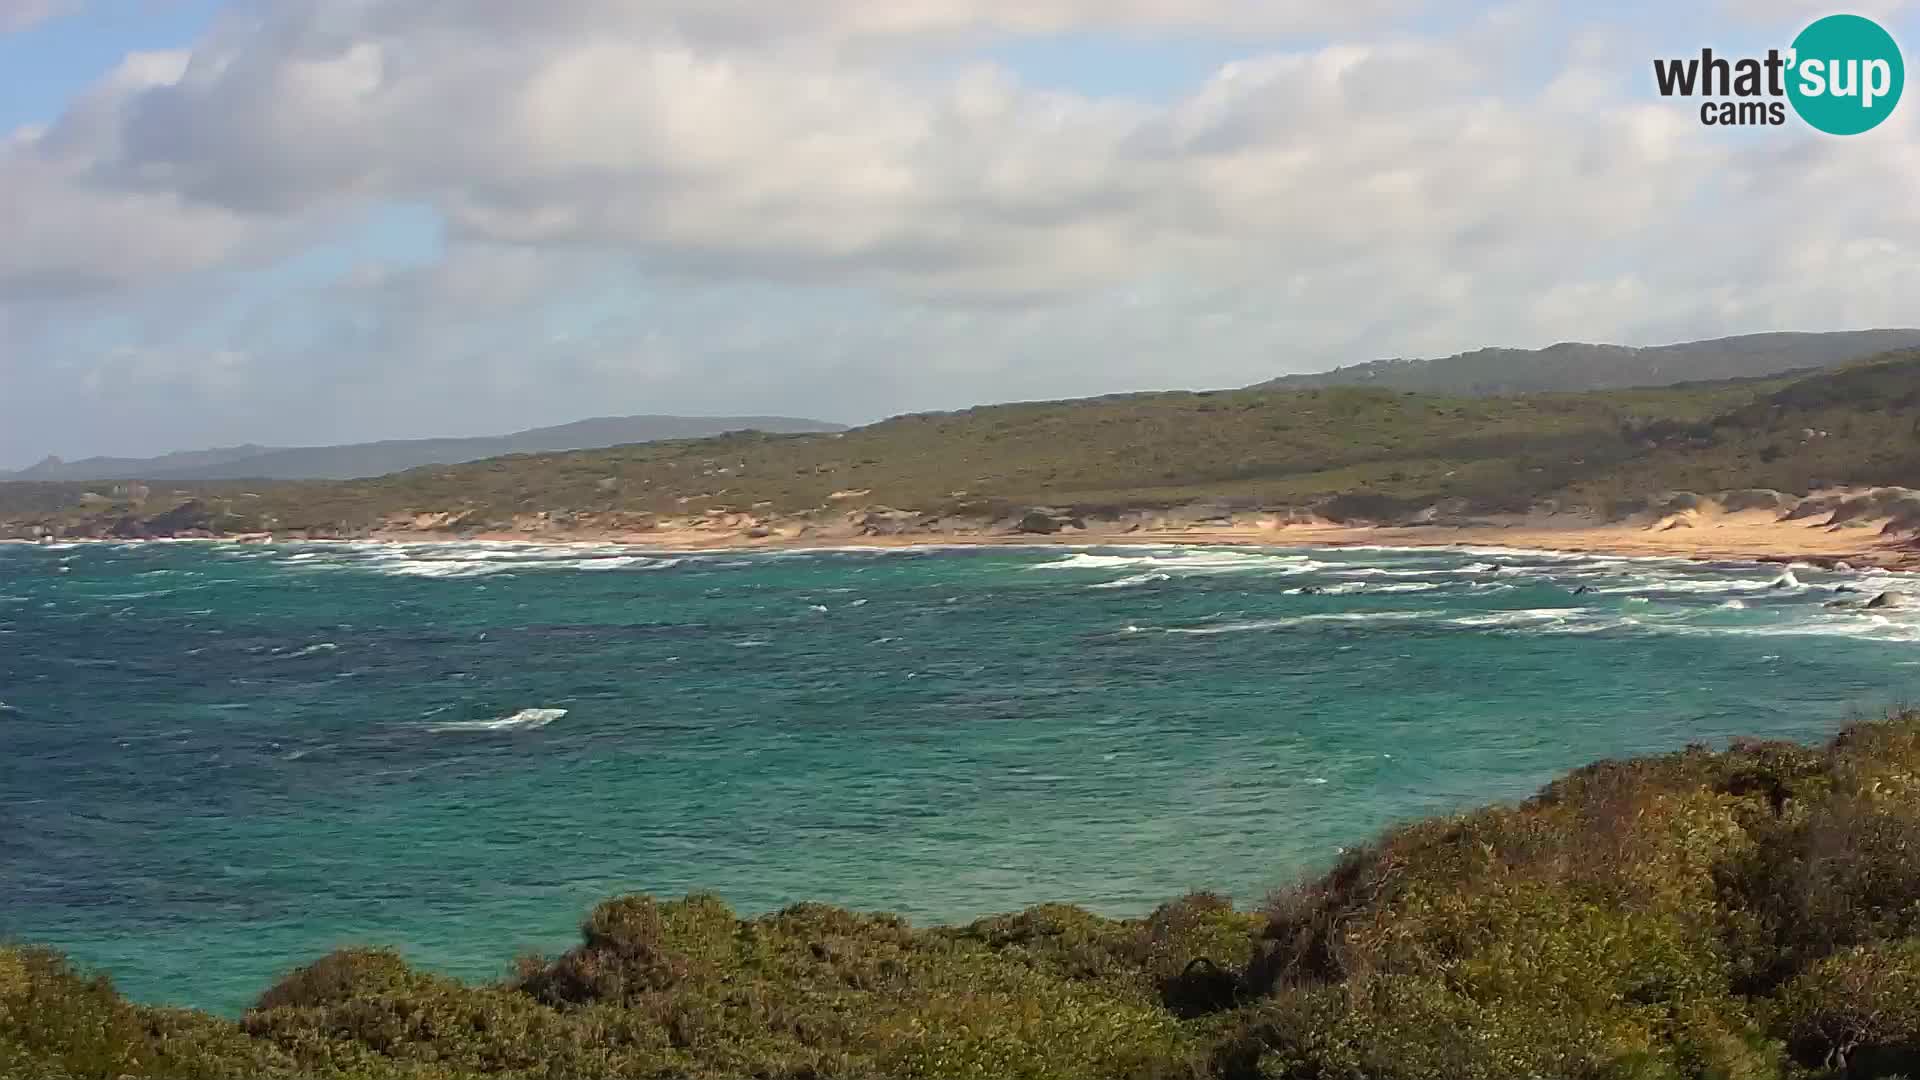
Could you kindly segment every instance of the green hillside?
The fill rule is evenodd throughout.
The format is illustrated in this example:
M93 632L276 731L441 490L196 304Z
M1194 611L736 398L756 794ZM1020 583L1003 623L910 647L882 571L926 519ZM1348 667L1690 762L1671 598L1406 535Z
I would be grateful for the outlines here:
M133 1005L44 950L0 948L0 1077L447 1080L470 1077L845 1080L1510 1080L1804 1080L1915 1075L1920 1068L1920 720L1911 715L1848 730L1823 749L1764 742L1590 766L1554 783L1528 803L1406 825L1348 854L1328 873L1245 911L1204 893L1173 901L1144 919L1112 920L1060 903L958 927L918 929L897 918L806 904L743 920L713 897L612 899L587 916L579 945L559 957L524 957L500 984L473 986L412 969L392 952L340 951L286 977L238 1021Z
M1681 382L1764 377L1854 363L1885 352L1920 347L1920 329L1890 329L1823 333L1764 333L1649 347L1564 342L1541 349L1486 348L1442 358L1380 360L1318 373L1284 376L1260 385L1270 388L1293 389L1346 385L1449 394L1500 395L1667 385Z
M1519 510L1546 496L1599 508L1629 505L1653 492L1768 487L1800 492L1826 483L1920 484L1920 351L1799 378L1718 382L1660 388L1502 398L1449 397L1360 388L1165 393L996 406L900 417L840 434L776 435L756 433L577 452L511 456L356 481L174 486L0 485L0 520L17 535L35 527L98 533L131 528L353 532L405 513L456 514L459 527L506 526L517 516L544 511L588 515L698 515L717 510L779 516L880 506L934 513L996 514L1036 504L1089 512L1210 502L1246 507L1345 505L1388 515L1442 502L1477 511Z
M1920 353L1909 353L1881 361L1850 367L1793 382L1766 393L1703 424L1665 426L1657 432L1661 446L1576 485L1580 491L1620 493L1675 489L1706 491L1740 487L1764 487L1801 492L1831 484L1920 486Z

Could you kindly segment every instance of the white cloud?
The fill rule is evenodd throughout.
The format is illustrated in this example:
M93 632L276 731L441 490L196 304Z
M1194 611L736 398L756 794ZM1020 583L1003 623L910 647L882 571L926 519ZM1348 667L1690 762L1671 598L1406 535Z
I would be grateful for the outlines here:
M336 286L287 298L303 325L333 328L339 340L276 346L274 319L241 324L205 348L247 358L246 380L290 394L402 423L395 403L438 384L448 416L585 407L625 393L650 408L804 407L841 417L984 398L1243 381L1334 362L1581 337L1633 340L1775 328L1909 322L1920 209L1907 181L1920 161L1912 110L1866 138L1832 141L1792 127L1731 137L1701 127L1684 104L1644 100L1645 60L1616 26L1572 27L1517 6L1436 34L1394 28L1406 5L1073 0L750 3L463 0L283 0L231 14L189 53L134 56L44 131L22 132L0 154L0 184L27 194L0 208L0 230L28 239L0 250L0 313L66 285L141 291L263 252L367 205L431 205L449 223L446 255L428 267L361 267ZM1165 104L1041 89L973 50L995 35L1196 33L1243 42L1243 58ZM183 328L129 355L179 357ZM314 364L356 372L323 391ZM1516 75L1515 55L1554 62ZM1798 247L1782 258L1782 222Z
M24 31L56 18L72 13L79 7L77 0L0 0L0 34L10 34Z
M1853 0L1843 5L1835 5L1825 0L1722 0L1721 7L1724 15L1748 22L1809 23L1816 19L1842 11L1875 19L1892 19L1915 9L1914 0Z
M458 232L484 242L623 247L665 269L810 280L824 273L900 287L917 296L1059 291L1192 261L1242 263L1281 242L1332 259L1391 245L1412 249L1474 230L1511 230L1546 222L1592 230L1617 230L1661 183L1621 183L1662 152L1660 122L1611 107L1570 126L1568 112L1479 92L1490 73L1470 51L1442 42L1393 41L1269 55L1230 66L1186 100L1163 109L1032 90L990 65L934 81L800 47L707 51L676 40L582 36L522 50L452 48L415 22L403 38L314 31L315 16L219 37L171 81L105 87L45 141L102 148L95 170L132 190L165 191L238 212L307 210L357 198L421 199L442 207ZM912 10L925 20L961 5L928 3ZM1134 17L1160 17L1174 8L1136 3Z
M1426 0L1355 0L1334 6L1317 0L894 0L886 4L860 0L794 0L776 5L754 0L553 0L536 6L512 0L421 0L415 3L359 4L368 24L390 33L465 32L488 37L507 32L538 40L592 33L620 36L667 36L721 46L763 44L771 40L928 42L996 35L1049 35L1093 29L1126 33L1323 34L1376 26L1426 9Z
M236 252L249 230L242 217L220 209L188 204L172 193L133 192L96 186L70 163L17 149L0 150L0 189L7 192L0 209L0 295L27 297L95 292L213 266Z

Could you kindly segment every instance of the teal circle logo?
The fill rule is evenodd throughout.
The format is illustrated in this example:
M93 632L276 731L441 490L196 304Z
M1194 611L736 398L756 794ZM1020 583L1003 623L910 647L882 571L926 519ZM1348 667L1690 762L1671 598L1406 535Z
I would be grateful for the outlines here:
M1855 135L1875 128L1890 115L1900 99L1904 84L1904 65L1901 51L1891 35L1877 23L1859 15L1839 14L1822 18L1805 28L1794 40L1787 95L1799 116L1816 130L1835 135Z

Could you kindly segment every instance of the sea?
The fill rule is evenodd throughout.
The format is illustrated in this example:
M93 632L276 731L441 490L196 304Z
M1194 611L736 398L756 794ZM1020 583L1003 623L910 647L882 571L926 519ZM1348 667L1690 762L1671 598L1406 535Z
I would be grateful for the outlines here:
M1251 906L1397 822L1527 796L1562 771L1595 760L1755 736L1818 740L1920 693L1920 581L1887 572L1477 548L1000 547L677 553L584 544L180 543L0 546L0 939L55 946L139 1000L237 1013L278 975L342 944L393 945L419 966L475 980L501 978L517 952L564 950L591 904L615 894L713 892L746 915L810 899L946 923L1056 900L1129 916L1190 890L1211 889ZM1864 607L1887 591L1915 606Z

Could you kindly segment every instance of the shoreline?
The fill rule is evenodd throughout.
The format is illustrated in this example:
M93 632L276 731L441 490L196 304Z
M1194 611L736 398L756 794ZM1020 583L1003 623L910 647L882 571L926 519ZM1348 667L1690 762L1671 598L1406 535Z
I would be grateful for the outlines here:
M1904 538L1883 535L1873 522L1835 526L1812 519L1784 520L1770 511L1677 514L1652 523L1604 523L1579 515L1536 515L1511 521L1415 525L1361 525L1314 521L1192 525L1181 528L1066 528L1050 534L919 531L887 535L772 534L760 537L729 529L689 529L630 532L599 530L556 532L507 531L426 535L404 530L376 531L367 540L398 543L469 542L610 544L662 552L777 551L927 547L1048 547L1101 546L1478 548L1491 547L1544 552L1767 563L1847 564L1858 569L1920 570L1920 549Z
M1783 520L1767 511L1678 516L1650 524L1629 522L1603 523L1573 515L1536 516L1516 521L1416 525L1359 525L1316 522L1204 524L1175 528L1065 528L1050 534L961 531L911 531L883 535L779 530L756 536L736 528L690 528L637 531L603 529L460 532L405 529L373 530L361 538L241 535L149 538L63 538L48 544L22 539L1 542L31 546L61 546L101 543L237 543L260 544L353 543L418 544L485 543L563 546L617 546L642 551L676 553L998 547L1124 547L1129 546L1391 548L1503 548L1509 550L1648 558L1805 564L1905 571L1920 570L1920 550L1910 540L1886 536L1868 523L1835 527L1812 519Z

